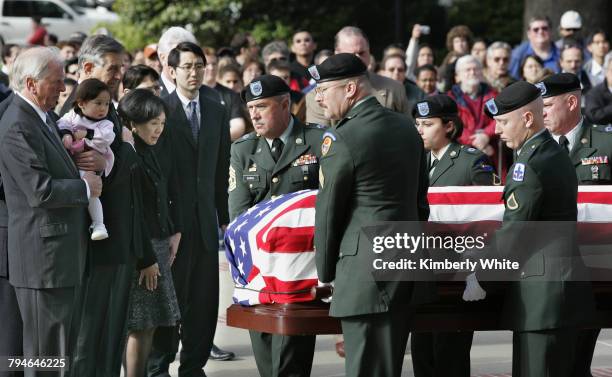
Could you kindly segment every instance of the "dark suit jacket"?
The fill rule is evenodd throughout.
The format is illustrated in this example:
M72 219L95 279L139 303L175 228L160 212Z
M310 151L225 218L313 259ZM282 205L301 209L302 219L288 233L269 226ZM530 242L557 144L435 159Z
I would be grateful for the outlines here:
M115 157L114 165L109 176L103 178L103 190L100 198L103 208L105 224L109 234L109 238L91 243L92 262L97 265L109 265L129 263L153 253L149 237L145 230L142 209L142 199L140 193L138 166L139 159L133 147L129 144L122 141L122 126L114 107L110 104L107 119L113 122L115 137L111 147ZM76 88L66 101L60 115L64 115L72 108L76 92Z
M5 228L8 226L8 211L6 205L4 192L1 175L0 177L0 228ZM8 276L8 251L6 242L2 242L0 245L0 277L7 278ZM12 101L13 96L12 92L9 96L0 103L0 118L3 116L6 110ZM6 233L6 229L2 230Z
M189 122L176 92L171 93L165 100L169 110L166 126L157 146L158 160L162 166L162 170L168 169L164 165L174 162L178 171L180 191L179 201L183 227L185 233L191 232L197 216L204 244L208 251L217 251L217 218L220 225L229 224L229 219L227 203L228 197L227 193L230 151L230 140L226 112L222 105L208 98L201 87L199 99L201 119L198 143L193 138ZM174 161L168 157L173 155Z
M15 96L0 121L0 170L9 213L9 275L11 284L17 287L38 288L50 288L71 287L80 284L85 265L87 246L87 209L88 202L85 183L79 176L78 170L61 144L59 138L51 133L32 107L20 97Z
M608 88L608 83L606 79L604 82L594 87L587 93L585 101L586 104L585 109L585 113L589 121L595 124L604 125L612 124L612 94Z

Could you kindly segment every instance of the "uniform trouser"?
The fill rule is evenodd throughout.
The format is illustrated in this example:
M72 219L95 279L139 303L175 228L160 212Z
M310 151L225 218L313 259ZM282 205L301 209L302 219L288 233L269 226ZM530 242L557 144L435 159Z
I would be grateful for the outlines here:
M254 354L258 370L261 377L306 377L310 376L316 339L315 335L309 336L290 336L265 333L249 330Z
M409 333L409 327L411 319L411 311L406 307L402 306L391 309L387 312L341 318L342 329L344 336L345 351L346 355L345 360L346 377L400 377Z
M592 377L591 369L591 365L597 340L601 329L581 329L578 338L578 342L576 348L576 360L574 370L572 376L579 377Z
M0 277L0 356L23 356L23 325L15 292L15 290L4 277ZM18 377L23 376L23 372L16 372L0 371L0 377Z
M159 327L155 333L152 352L149 358L148 367L148 376L168 376L169 365L174 361L180 339L182 346L180 357L179 377L199 376L209 357L213 342L217 322L219 299L218 249L206 250L199 230L201 225L196 220L189 231L182 236L176 258L172 267L173 279L181 314L181 320L178 327Z
M576 329L555 329L549 330L529 332L514 332L513 337L513 354L512 377L575 377L572 373L575 364L576 342L580 331Z
M126 336L126 326L130 291L135 266L130 263L117 265L94 265L78 293L79 320L75 327L76 337L76 348L73 362L71 366L71 377L120 377L122 358Z
M60 356L70 359L72 350L70 338L70 332L75 306L75 287L62 288L37 289L25 288L15 288L16 295L23 324L23 354L25 358L48 356ZM63 377L68 375L68 370L54 371L43 371L32 368L25 368L24 376L29 377L42 376L47 377Z
M473 336L473 331L466 331L464 332L441 332L411 333L411 350L413 369L415 377L470 377L470 352Z

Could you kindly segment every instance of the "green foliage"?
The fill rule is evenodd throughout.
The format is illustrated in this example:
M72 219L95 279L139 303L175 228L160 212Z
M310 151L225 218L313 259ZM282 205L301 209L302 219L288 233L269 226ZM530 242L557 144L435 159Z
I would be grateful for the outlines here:
M505 41L513 45L518 44L521 40L523 36L523 1L475 0L455 0L448 11L448 25L453 25L464 24L469 26L475 36L485 38L489 43L499 40Z

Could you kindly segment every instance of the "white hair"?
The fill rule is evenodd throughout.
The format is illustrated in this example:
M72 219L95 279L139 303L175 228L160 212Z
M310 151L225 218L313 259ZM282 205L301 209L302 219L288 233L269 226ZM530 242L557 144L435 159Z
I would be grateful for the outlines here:
M48 74L49 70L53 65L63 67L64 62L59 53L59 49L55 47L34 47L26 50L17 57L11 68L10 77L10 85L13 90L20 92L25 88L27 78L31 78L35 80L40 80L45 78Z
M199 44L198 43L194 35L183 27L173 26L168 29L164 32L160 38L158 43L157 50L158 54L162 54L166 55L174 48L180 43L185 42L191 42L195 44Z
M497 41L493 43L487 48L486 54L487 58L493 57L492 56L494 51L499 49L503 49L507 51L509 53L511 53L512 49L510 45L508 43L501 41Z
M457 73L462 69L464 65L466 65L470 63L475 63L478 67L478 68L482 69L482 65L480 61L475 57L472 55L465 55L459 58L458 58L455 64L455 72Z

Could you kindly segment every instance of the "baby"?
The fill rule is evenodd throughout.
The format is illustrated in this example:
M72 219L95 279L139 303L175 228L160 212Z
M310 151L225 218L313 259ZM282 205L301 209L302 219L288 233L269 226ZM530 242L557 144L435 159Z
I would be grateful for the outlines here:
M114 156L110 147L114 139L113 123L106 118L111 100L111 94L107 85L96 79L88 79L80 83L76 89L75 100L73 109L67 113L58 121L58 125L64 146L72 154L93 149L104 155L106 162L105 175L109 174L114 162ZM91 229L92 229L91 239L95 241L105 239L109 236L104 223L103 209L99 198L90 198L88 210L92 221ZM81 170L81 175L85 174Z

